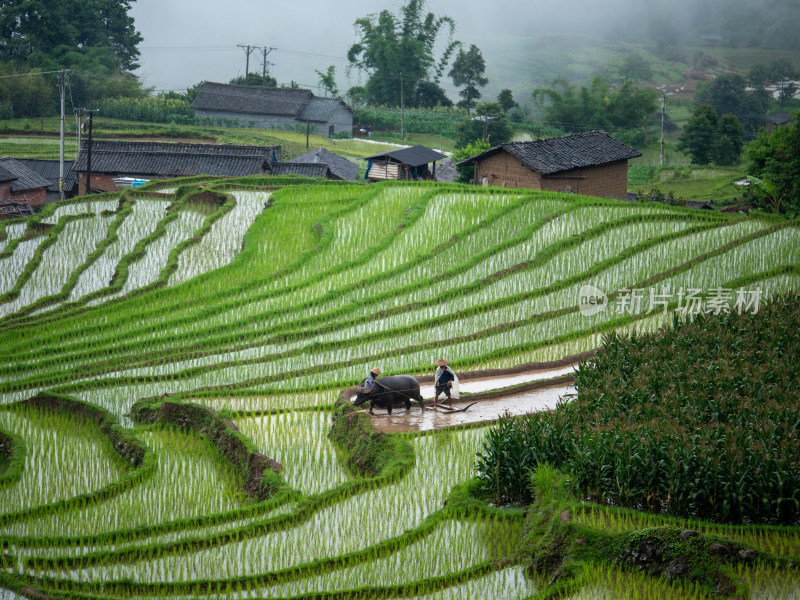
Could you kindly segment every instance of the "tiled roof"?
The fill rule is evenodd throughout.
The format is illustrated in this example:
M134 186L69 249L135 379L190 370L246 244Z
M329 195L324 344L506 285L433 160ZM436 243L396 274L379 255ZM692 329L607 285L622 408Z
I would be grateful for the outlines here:
M15 159L19 162L36 173L48 180L49 184L48 191L58 192L59 188L58 184L59 180L60 166L59 161L55 160L31 159ZM64 178L63 187L65 191L72 189L76 182L76 178L72 168L75 161L65 161L64 166Z
M495 147L462 161L459 165L470 165L501 151L507 151L518 159L522 164L543 175L549 175L577 168L597 166L639 157L641 153L617 140L603 131L593 131L561 137L554 137L528 142L511 142Z
M326 164L335 178L344 180L353 181L357 178L359 167L357 164L322 147L320 147L314 150L289 161L291 163L317 163Z
M38 174L22 164L18 160L8 157L0 158L0 165L15 178L11 182L11 190L14 192L21 192L49 187L49 182Z
M6 169L0 163L0 182L9 182L15 180L16 176L12 173Z
M390 160L415 167L448 158L447 156L421 145L410 147L362 158L362 160L374 161L381 160Z
M311 90L292 88L274 88L205 82L200 91L191 105L192 109L223 111L240 113L278 115L295 117L313 96Z
M781 110L774 113L770 114L766 116L766 120L771 123L777 125L785 125L792 122L792 117L786 110Z
M320 163L279 162L269 164L270 175L298 175L315 178L328 178L329 172L328 165Z
M458 177L458 173L455 168L455 164L452 158L448 158L435 165L435 180L440 182L451 183L455 181Z
M311 96L296 116L296 120L304 121L327 122L331 117L338 106L344 104L340 99L334 98L323 98Z
M273 159L280 160L281 147L240 146L228 144L192 144L176 143L99 141L92 144L92 173L163 177L173 177L203 174L215 176L246 176L260 173L265 163ZM87 150L84 142L73 168L75 172L87 172Z

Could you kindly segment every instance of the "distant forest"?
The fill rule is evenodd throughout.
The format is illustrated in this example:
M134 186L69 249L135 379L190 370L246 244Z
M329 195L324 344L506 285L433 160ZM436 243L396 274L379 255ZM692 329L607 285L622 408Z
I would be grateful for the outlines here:
M696 46L704 36L719 36L719 45L729 47L758 48L782 50L800 50L800 36L797 31L800 20L800 3L796 0L702 0L698 1L653 0L637 4L622 22L627 39L633 41L658 44L666 46L687 45ZM621 33L617 27L616 35Z

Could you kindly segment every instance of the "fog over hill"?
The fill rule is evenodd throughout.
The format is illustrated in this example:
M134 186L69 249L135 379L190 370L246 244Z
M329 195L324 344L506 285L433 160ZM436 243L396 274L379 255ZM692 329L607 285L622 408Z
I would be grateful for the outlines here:
M568 45L570 33L602 43L642 43L652 48L679 45L697 46L702 35L721 36L721 43L729 46L800 49L800 38L796 34L796 23L800 22L800 4L794 0L614 0L605 3L594 0L565 0L561 2L498 0L491 3L438 0L428 3L429 11L454 18L457 26L456 37L467 45L476 44L483 52L490 81L485 97L501 87L529 88L559 76L571 76L570 72L561 73L558 65L537 70L546 81L529 81L534 75L522 68L535 48L547 47L554 35ZM382 3L346 0L333 3L323 0L288 3L241 0L225 3L207 0L137 0L131 10L137 29L143 34L139 74L145 84L159 90L182 89L204 80L225 82L245 71L246 52L236 44L275 48L269 53L270 73L282 84L293 82L312 89L319 83L315 71L335 65L340 90L364 81L356 71L346 78L347 50L355 40L354 20L385 9L397 14L404 1L388 0ZM262 72L262 50L254 50L250 56L250 71ZM514 81L518 72L524 81ZM451 90L449 81L442 81Z

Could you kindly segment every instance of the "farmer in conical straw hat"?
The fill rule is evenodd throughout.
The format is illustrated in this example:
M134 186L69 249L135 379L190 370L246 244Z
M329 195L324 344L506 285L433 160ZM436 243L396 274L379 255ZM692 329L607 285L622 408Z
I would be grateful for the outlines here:
M458 380L453 370L449 367L448 363L445 359L441 358L434 363L437 368L435 374L435 387L434 408L437 407L439 397L443 392L446 396L448 401L449 408L452 408L452 387L457 384Z
M362 386L366 389L371 389L373 386L378 376L381 372L377 366L371 369L368 377L364 381Z

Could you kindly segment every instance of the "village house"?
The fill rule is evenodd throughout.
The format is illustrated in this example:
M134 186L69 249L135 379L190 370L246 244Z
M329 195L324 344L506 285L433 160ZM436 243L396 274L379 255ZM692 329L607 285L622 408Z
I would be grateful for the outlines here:
M264 174L269 168L269 163L281 161L281 146L249 146L226 144L201 144L115 141L93 141L91 149L91 188L95 191L113 191L120 186L114 179L131 178L148 179L165 179L198 175L206 175L222 177L237 177ZM80 195L85 193L89 158L88 146L84 140L73 169L78 179Z
M776 129L791 124L792 122L792 117L785 109L766 115L765 122L765 128L768 134Z
M480 185L568 192L584 195L627 199L627 183L628 161L642 154L600 130L566 136L549 138L527 142L511 142L494 147L460 162L458 166L475 166L474 181Z
M47 191L49 184L47 180L22 164L18 160L8 157L2 157L0 161L0 215L13 217L30 214L45 204Z
M274 88L205 82L191 105L197 118L208 118L214 120L226 120L237 123L243 127L252 126L269 129L283 129L287 126L293 129L313 129L316 133L330 137L339 134L352 135L353 121L353 110L340 99L315 96L310 90L294 88Z
M361 159L368 162L365 177L371 181L388 180L404 180L435 179L436 173L436 162L447 159L447 156L421 145L410 147L365 157Z
M16 160L26 167L43 177L49 182L46 195L46 202L49 203L57 201L61 199L61 190L64 194L64 198L69 198L75 195L77 191L77 184L75 176L72 170L74 161L65 161L63 181L59 190L60 166L60 161L56 160L34 159L24 159L20 158Z

